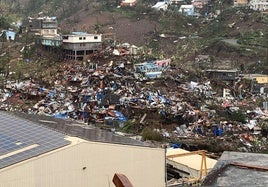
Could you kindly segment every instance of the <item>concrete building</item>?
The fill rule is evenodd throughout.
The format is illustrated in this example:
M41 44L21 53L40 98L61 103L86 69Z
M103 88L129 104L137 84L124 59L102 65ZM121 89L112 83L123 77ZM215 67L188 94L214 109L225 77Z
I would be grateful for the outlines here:
M27 26L29 31L35 33L35 35L44 36L54 36L58 34L57 32L58 26L57 18L55 17L39 17L37 18L28 18L28 22L26 26Z
M9 187L21 187L25 186L30 187L46 187L50 186L65 187L72 186L86 187L90 186L95 187L108 187L115 186L113 183L113 178L116 173L120 173L125 175L135 187L161 187L165 186L165 150L160 148L151 148L153 147L107 142L102 142L105 138L103 132L99 131L95 135L99 141L92 141L66 135L51 129L58 125L61 129L63 126L52 120L41 120L37 116L35 120L40 121L51 128L48 128L32 121L27 120L5 112L0 112L0 182L0 186ZM68 130L68 125L63 128ZM87 131L87 127L83 132Z
M42 45L43 46L48 47L48 49L50 49L54 47L58 47L62 45L62 39L60 35L58 33L58 25L57 18L55 17L40 17L36 18L29 18L28 21L27 26L29 31L34 33L37 36L39 36L38 40L36 42Z
M72 32L71 34L62 36L63 42L63 47L65 55L66 58L69 59L77 60L81 60L87 55L91 54L93 51L98 49L101 48L102 44L102 35L100 34L90 34L83 32Z
M260 11L264 11L268 10L268 0L251 0L249 3L250 8L254 9L252 10Z
M210 70L206 70L206 74L209 79L225 81L233 81L238 77L239 73L239 71L235 69L234 70L230 70L214 69L208 69Z
M46 36L40 37L41 44L44 46L53 47L58 47L62 45L62 40L61 36L57 35L55 36Z

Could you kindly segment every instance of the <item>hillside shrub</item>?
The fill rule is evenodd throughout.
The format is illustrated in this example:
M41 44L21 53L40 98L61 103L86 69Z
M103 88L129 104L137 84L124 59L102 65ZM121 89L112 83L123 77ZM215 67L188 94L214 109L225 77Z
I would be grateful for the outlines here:
M158 132L148 127L145 127L142 132L142 138L144 141L147 140L161 141L163 140L163 136Z

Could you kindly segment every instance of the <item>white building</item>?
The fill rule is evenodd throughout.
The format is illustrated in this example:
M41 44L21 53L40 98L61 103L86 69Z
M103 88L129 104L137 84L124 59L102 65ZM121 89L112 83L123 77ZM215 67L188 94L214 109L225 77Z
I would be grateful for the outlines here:
M164 2L158 2L153 6L152 7L153 9L165 11L168 9L168 3L163 1Z
M102 35L100 34L90 34L83 32L72 32L71 34L62 36L63 41L63 46L65 53L65 57L68 59L81 60L85 57L84 56L91 54L92 52L93 51L98 49L101 48L102 42Z
M135 6L137 2L137 0L122 0L120 4L120 6Z
M160 148L154 148L143 146L124 144L119 144L90 141L75 137L68 136L30 121L0 111L0 182L0 186L7 187L70 187L78 186L79 187L113 187L113 178L115 173L119 173L124 174L135 187L165 187L165 150ZM45 121L51 126L56 125L51 121ZM95 136L105 140L101 133Z
M181 14L189 16L193 16L194 14L194 5L181 5L179 11Z

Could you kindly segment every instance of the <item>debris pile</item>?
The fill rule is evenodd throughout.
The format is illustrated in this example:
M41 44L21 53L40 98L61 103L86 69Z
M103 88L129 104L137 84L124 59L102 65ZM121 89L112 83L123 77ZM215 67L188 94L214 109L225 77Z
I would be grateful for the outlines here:
M112 61L108 64L103 64L89 60L85 62L66 63L49 77L49 86L46 86L37 79L30 78L20 82L7 81L4 89L1 90L1 109L9 111L20 111L35 114L52 116L56 118L68 119L80 121L90 125L103 124L109 127L122 128L130 121L137 125L143 127L150 126L165 138L174 141L181 139L197 139L207 141L220 141L222 145L232 148L231 143L235 142L239 145L238 149L245 151L265 151L267 147L266 142L262 141L263 135L266 131L266 123L267 115L266 110L255 105L257 99L265 99L266 95L256 94L248 94L245 85L240 86L241 78L233 84L239 89L239 96L232 95L230 83L223 85L223 81L205 78L197 80L187 71L173 66L170 59L148 61L144 63L134 63L127 60ZM147 76L152 72L160 72L159 76ZM135 133L140 132L139 128Z

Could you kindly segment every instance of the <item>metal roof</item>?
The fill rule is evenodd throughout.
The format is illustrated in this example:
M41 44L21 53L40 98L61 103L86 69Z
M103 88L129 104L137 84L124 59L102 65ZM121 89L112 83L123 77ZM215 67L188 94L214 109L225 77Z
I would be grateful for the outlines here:
M43 125L58 132L66 134L70 136L78 137L86 140L91 141L107 143L120 144L136 146L140 146L151 147L148 143L122 136L116 134L108 130L101 129L90 125L80 124L75 121L71 120L67 120L54 118L49 116L41 115L28 114L19 112L13 113L18 117L26 119L35 123Z
M50 129L43 126L38 125L28 120L20 118L5 112L0 111L0 169L42 154L67 145L70 144L70 141L64 139L65 135Z

